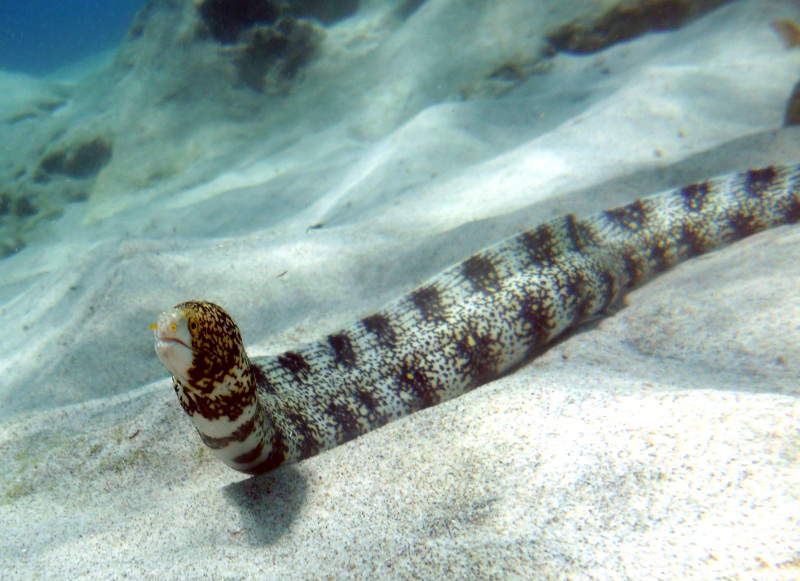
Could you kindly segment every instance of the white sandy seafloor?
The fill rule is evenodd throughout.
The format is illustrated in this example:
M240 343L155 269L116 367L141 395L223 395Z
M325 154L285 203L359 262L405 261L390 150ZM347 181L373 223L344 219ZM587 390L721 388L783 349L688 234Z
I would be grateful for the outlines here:
M448 79L460 75L516 18L511 1L484 12L467 3L430 0L390 36L368 46L343 42L341 51L364 51L363 76L353 70L331 74L330 87L348 86L364 99L299 134L286 128L303 124L303 113L287 103L279 135L241 131L244 147L200 169L189 160L173 186L133 188L141 158L116 152L88 201L72 204L19 253L0 261L0 578L261 578L792 579L800 574L800 227L782 227L682 265L631 294L616 312L560 342L520 370L450 402L405 418L313 459L250 480L220 464L203 448L153 351L150 325L161 310L190 297L219 301L238 319L252 354L274 353L334 331L487 244L566 211L584 214L714 174L800 158L800 132L780 128L788 96L800 76L800 50L787 50L768 24L777 18L800 18L800 9L789 3L748 0L724 7L677 31L650 35L587 57L556 56L552 67L507 92L463 100ZM230 125L191 136L198 153L231 146ZM185 135L151 143L153 157L186 147ZM21 99L42 89L33 81L6 78ZM338 100L318 81L318 107ZM144 134L165 121L141 119ZM341 38L361 22L338 23ZM466 36L478 21L484 36ZM186 105L186 120L204 114Z

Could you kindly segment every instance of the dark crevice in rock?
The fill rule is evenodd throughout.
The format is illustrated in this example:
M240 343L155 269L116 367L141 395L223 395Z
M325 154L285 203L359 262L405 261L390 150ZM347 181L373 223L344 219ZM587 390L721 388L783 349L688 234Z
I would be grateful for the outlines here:
M237 42L243 32L258 24L271 24L277 21L281 14L281 8L278 3L267 0L204 0L198 7L198 12L214 39L223 44L231 44Z
M359 7L359 0L346 0L342 2L313 2L309 1L281 2L269 0L203 0L197 7L202 23L197 31L198 37L212 38L224 46L222 52L235 67L238 82L259 92L283 94L290 90L290 84L304 67L312 61L319 51L324 32L323 24L329 24L352 15Z
M86 142L47 154L39 163L39 168L48 175L59 174L77 178L85 178L95 176L109 161L112 154L112 145L102 137L98 137Z
M297 0L289 2L280 2L272 0L204 0L198 6L198 12L204 24L213 38L221 44L234 44L241 41L243 35L254 27L274 24L282 17L291 16L297 18L315 19L324 25L332 25L353 15L358 11L360 4L358 0L321 1L317 0Z
M283 17L274 26L254 28L248 35L246 43L231 50L240 82L260 92L284 92L286 83L294 79L301 69L313 59L318 52L323 32L310 21L298 20L291 17Z
M628 41L653 31L664 31L677 29L693 19L731 0L640 0L635 2L617 6L595 19L578 19L563 26L547 36L549 42L557 51L579 54L587 54L600 51L618 43Z
M6 258L15 254L24 248L25 244L23 240L18 238L10 242L0 241L0 258Z
M30 217L37 213L37 208L33 203L30 196L22 196L13 201L12 207L12 211L14 215L20 218Z

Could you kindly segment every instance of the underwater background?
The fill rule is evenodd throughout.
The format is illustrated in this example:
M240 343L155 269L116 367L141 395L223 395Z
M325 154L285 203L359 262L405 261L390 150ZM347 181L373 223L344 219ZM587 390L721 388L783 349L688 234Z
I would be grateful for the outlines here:
M113 49L123 38L136 11L144 4L144 0L27 0L23 1L1 0L0 8L0 69L37 75L51 73L58 69Z
M793 579L800 572L800 226L776 228L686 262L629 294L617 310L557 342L519 369L453 400L396 421L313 458L252 479L228 469L199 441L154 350L153 325L160 313L189 298L214 301L235 317L251 357L284 353L343 329L487 245L568 213L584 216L717 175L800 160L800 128L786 123L787 104L800 77L799 4L786 0L362 0L273 2L269 0L169 0L89 2L0 1L0 426L0 574L1 578L386 579Z

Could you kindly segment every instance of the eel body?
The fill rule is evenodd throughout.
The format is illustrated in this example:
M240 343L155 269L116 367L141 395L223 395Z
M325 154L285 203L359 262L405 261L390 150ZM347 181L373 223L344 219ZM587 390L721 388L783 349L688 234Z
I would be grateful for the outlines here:
M204 442L227 466L254 475L315 455L410 413L457 396L524 361L563 332L606 309L626 291L675 264L763 230L800 219L800 167L786 165L736 173L665 192L581 219L569 214L488 247L438 275L405 296L337 333L280 355L250 360L235 322L219 305L201 301L187 301L162 314L155 328L157 355L172 375L176 394Z

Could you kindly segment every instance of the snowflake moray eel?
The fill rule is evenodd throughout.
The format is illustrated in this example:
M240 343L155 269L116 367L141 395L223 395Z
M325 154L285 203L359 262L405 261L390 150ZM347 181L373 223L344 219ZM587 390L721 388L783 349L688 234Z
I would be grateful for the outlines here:
M202 301L187 301L162 314L154 326L157 355L172 375L175 392L205 444L229 467L254 475L313 456L417 410L448 400L511 369L561 334L607 308L625 292L675 264L763 230L800 220L800 166L772 166L719 177L659 194L581 219L569 214L488 247L427 281L414 291L343 330L284 354L250 360L236 324L220 306Z

